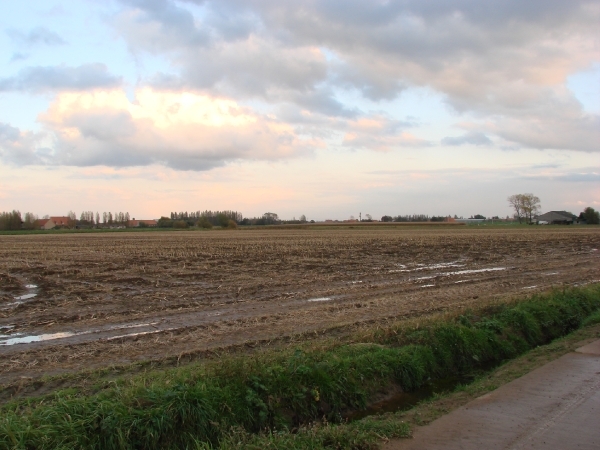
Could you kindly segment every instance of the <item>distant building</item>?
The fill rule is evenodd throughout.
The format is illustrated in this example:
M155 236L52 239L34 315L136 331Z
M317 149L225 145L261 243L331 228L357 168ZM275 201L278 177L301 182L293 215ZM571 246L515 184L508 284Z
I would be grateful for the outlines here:
M539 223L556 224L569 225L577 222L577 216L574 215L566 211L551 211L536 217L536 221Z
M128 221L127 223L127 227L131 228L136 227L157 227L157 221L155 220L136 220L134 217L133 219Z
M71 226L71 218L64 216L66 217L55 216L57 217L51 217L47 219L45 223L40 227L43 229L49 230L54 228L67 227L67 228Z
M35 223L36 227L42 229L46 229L45 227L46 223L51 219L38 219Z

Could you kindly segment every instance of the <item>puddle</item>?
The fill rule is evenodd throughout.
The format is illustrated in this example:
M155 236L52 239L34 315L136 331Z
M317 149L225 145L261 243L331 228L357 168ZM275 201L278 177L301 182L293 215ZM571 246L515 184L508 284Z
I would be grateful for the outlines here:
M30 289L34 289L38 287L38 286L33 284L32 284L25 285L25 288Z
M433 284L429 284L421 286L421 288L435 287L435 285Z
M442 269L452 267L464 267L466 264L461 264L457 261L454 262L444 263L431 264L433 265L415 264L420 267L418 267L411 269L407 269L405 265L399 264L398 265L402 269L393 269L388 271L388 273L395 273L408 272L428 270Z
M442 274L443 276L468 274L479 273L497 271L503 271L508 269L504 267L497 267L495 268L475 269L447 272Z
M472 280L457 280L459 281L455 281L455 284L463 283L471 281Z
M307 302L316 302L329 301L333 299L330 297L320 297L318 298L312 298L307 300Z
M450 267L463 267L466 265L464 264L460 264L456 261L457 262L444 263L432 264L434 265L427 266L423 268L417 269L415 270L432 269L438 269Z
M106 341L110 341L112 340L124 338L128 338L138 336L153 334L171 331L178 329L176 328L165 328L167 329L156 330L144 332L132 333L123 335L115 336L110 337L106 338Z
M38 295L35 293L31 293L33 294L27 294L15 297L14 296L15 300L21 301L30 299L35 297Z
M545 273L542 275L548 276L557 275L560 273L558 272L552 272L550 273Z
M19 337L13 337L0 342L0 345L7 345L24 344L36 342L45 341L64 338L72 336L77 333L65 332L58 332L60 333L47 334L35 335L31 335ZM79 334L84 334L83 332Z
M0 345L9 346L19 344L25 344L60 339L76 336L98 333L109 331L129 329L155 325L160 322L154 322L152 323L140 323L128 325L118 325L103 329L92 330L80 332L60 332L48 334L32 335L23 336L20 334L16 334L11 336L7 335L0 335ZM131 333L115 337L109 337L108 340L113 339L152 333L166 330L159 330L155 331L152 331L136 333ZM9 329L15 326L7 326L5 327L1 327L0 329Z
M589 284L598 283L600 282L600 280L590 280L592 281L580 282L572 283L572 286L578 287L579 286L585 286Z
M537 287L537 285L533 285L533 286L524 287L521 289L533 289Z
M124 329L137 328L145 326L152 326L157 324L160 322L153 322L151 323L142 323L127 325L117 325L109 327L107 330L115 330ZM91 332L101 332L106 330L95 330Z

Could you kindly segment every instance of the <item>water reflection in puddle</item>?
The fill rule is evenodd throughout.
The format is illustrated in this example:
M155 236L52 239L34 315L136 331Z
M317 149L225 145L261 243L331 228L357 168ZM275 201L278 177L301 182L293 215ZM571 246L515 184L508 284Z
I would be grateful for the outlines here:
M6 345L25 344L35 342L45 341L64 338L69 337L75 335L75 333L67 332L61 332L59 333L45 334L37 335L33 335L18 337L14 337L1 341L0 345ZM2 336L3 338L7 336Z
M167 328L165 329L157 330L142 332L133 333L116 336L110 337L105 340L110 341L117 339L126 338L128 338L152 334L171 331L176 330L176 328Z
M466 274L479 273L497 271L502 271L508 269L504 267L496 267L494 268L477 269L465 270L455 271L451 272L447 272L441 275L449 276L447 275L457 275Z
M27 294L15 297L15 300L21 301L30 299L35 297L38 295L35 293L31 293L33 294Z
M70 337L118 330L122 330L142 327L147 326L154 326L160 322L154 322L152 323L142 323L122 325L117 325L102 329L92 330L80 332L68 332L70 331L36 335L29 335L23 336L19 333L11 335L0 335L0 345L9 346L19 344L26 344L45 341L61 339ZM126 334L114 337L107 338L108 340L153 333L166 330L156 330L158 331L153 331L133 333ZM15 326L5 326L0 328L9 330Z
M388 273L410 272L428 270L442 269L446 268L455 267L462 267L466 266L458 261L453 262L443 263L439 263L430 265L420 264L416 264L417 267L410 269L406 268L407 266L400 264L396 264L402 269L393 269L388 271Z
M142 327L147 326L153 326L159 323L160 322L154 322L150 323L140 323L136 324L120 325L115 325L108 328L108 330L114 330L125 329ZM94 332L99 332L103 330L97 330Z
M316 302L329 301L333 299L329 297L321 297L319 298L312 298L307 300L307 302Z

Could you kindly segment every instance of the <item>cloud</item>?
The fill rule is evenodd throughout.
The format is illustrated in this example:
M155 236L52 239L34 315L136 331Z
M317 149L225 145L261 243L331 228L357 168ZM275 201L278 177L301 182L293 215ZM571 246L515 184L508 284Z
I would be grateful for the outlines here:
M319 141L299 138L292 127L273 118L257 114L228 99L216 98L189 92L176 93L145 88L137 90L132 103L122 90L60 93L47 112L39 116L38 120L44 125L53 142L52 153L43 157L36 154L35 142L13 128L7 128L4 133L7 137L2 140L3 158L15 163L78 166L91 166L102 165L114 167L141 166L152 164L160 164L180 170L207 170L235 160L275 160L294 157L309 152L320 145ZM19 152L35 156L18 157Z
M52 46L63 45L67 43L55 32L51 31L44 27L39 26L34 28L28 32L24 32L17 30L11 29L7 31L8 36L12 38L14 42L21 45L30 46L41 44Z
M381 116L371 116L349 121L346 132L343 139L343 145L347 147L369 149L379 151L387 151L401 147L420 147L432 145L428 141L417 137L408 132L404 131L404 128L411 126L411 123L394 120Z
M529 175L522 178L536 180L547 180L561 182L590 183L600 183L600 169L590 170L592 171L579 172L581 171L575 172L575 171L563 173L552 173Z
M10 59L10 62L14 62L23 60L28 59L30 55L20 52L14 52Z
M98 88L107 88L119 86L122 82L122 78L110 74L107 69L106 65L98 63L80 65L77 67L69 67L64 65L58 66L44 66L30 67L20 70L16 76L4 78L0 78L0 92L5 91L24 91L34 93L42 93L50 91L71 90L86 90Z
M22 131L18 128L5 123L0 122L0 159L16 165L38 164L45 160L49 150L42 145L45 137L45 133L35 133L28 131Z
M210 35L203 29L196 26L196 22L192 13L186 9L178 6L173 2L162 0L145 1L137 0L121 0L128 8L124 10L114 18L114 25L118 32L125 37L130 47L134 51L142 49L155 54L179 47L194 47L207 45L210 41Z
M455 111L482 118L481 132L489 138L496 136L526 147L592 151L598 137L593 131L597 118L586 115L571 94L564 89L567 77L597 60L597 24L600 19L600 5L585 1L554 0L510 1L483 4L476 0L449 0L442 3L432 0L406 0L369 3L357 0L283 2L279 1L190 0L186 3L165 0L148 2L128 0L122 2L124 9L114 18L114 25L134 52L161 53L179 74L163 78L163 82L188 89L205 89L215 94L249 98L258 97L274 104L293 103L312 112L333 116L346 115L357 108L330 92L337 90L355 91L372 101L393 100L412 87L428 87L441 94ZM564 133L552 132L561 122Z
M487 146L492 144L492 142L484 133L478 132L471 132L461 136L453 137L448 136L442 139L441 141L442 145L457 146L468 144L479 146Z

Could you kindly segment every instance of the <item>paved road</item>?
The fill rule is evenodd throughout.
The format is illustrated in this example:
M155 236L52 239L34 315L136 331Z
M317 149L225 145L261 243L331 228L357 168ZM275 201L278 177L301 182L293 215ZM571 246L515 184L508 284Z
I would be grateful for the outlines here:
M426 426L417 428L413 439L392 441L383 448L387 450L435 450L439 449L450 450L540 449L565 450L600 450L600 339L560 358L475 400Z

